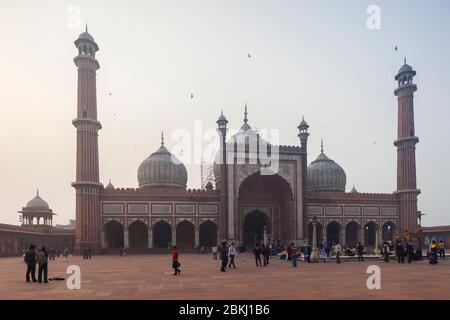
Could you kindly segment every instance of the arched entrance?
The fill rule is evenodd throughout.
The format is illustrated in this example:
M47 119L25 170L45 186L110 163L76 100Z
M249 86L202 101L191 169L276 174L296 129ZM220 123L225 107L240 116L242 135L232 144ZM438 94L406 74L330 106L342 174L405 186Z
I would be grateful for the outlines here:
M383 242L392 242L394 241L395 229L395 225L391 222L389 221L385 223L382 228L382 238Z
M147 225L143 222L138 220L133 222L129 225L129 244L130 248L148 248L148 229Z
M255 240L261 242L263 222L266 224L271 241L282 243L296 239L296 225L294 217L294 207L293 194L289 183L283 178L277 174L273 175L262 175L258 171L244 179L240 185L238 194L239 222L236 227L238 237L247 245L255 246ZM266 220L257 219L258 214L251 212L247 212L253 208L257 209L258 207L263 208L266 213ZM246 220L254 221L255 225Z
M165 221L162 220L153 225L153 247L156 249L160 248L167 249L169 246L172 240L172 232L170 224Z
M364 234L365 246L370 247L375 247L376 243L376 238L377 226L374 222L370 222L366 224L364 228Z
M316 237L317 242L317 246L319 246L320 243L323 238L323 228L321 224L319 223L317 223L316 227L317 239ZM308 242L311 246L312 244L313 231L313 227L312 223L309 223L308 228Z
M201 224L199 228L199 245L202 246L208 247L212 247L217 245L217 227L215 223L211 221L206 221L202 223Z
M349 246L356 247L358 243L358 234L360 227L357 222L351 221L353 222L348 223L346 227L345 234L345 241L347 246Z
M176 228L176 245L181 249L190 249L194 248L195 244L195 232L194 225L190 222L186 220L179 223Z
M119 222L112 220L105 224L104 227L105 238L107 246L107 248L119 248L124 247L124 230L123 226Z
M333 221L327 225L326 233L327 237L327 242L330 243L339 243L340 241L340 231L341 227L339 223L335 221Z
M261 244L264 240L264 229L266 229L267 234L270 234L269 220L267 216L264 212L258 210L254 210L246 215L244 222L244 245L252 247L257 243Z

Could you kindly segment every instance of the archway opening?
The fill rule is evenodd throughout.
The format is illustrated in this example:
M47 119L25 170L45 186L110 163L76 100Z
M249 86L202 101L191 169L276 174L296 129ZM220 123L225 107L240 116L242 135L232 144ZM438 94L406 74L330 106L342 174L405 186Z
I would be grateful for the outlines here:
M148 248L148 228L146 224L144 222L140 221L135 221L130 224L129 229L129 244L130 248Z
M244 244L247 246L253 246L257 243L261 244L264 240L264 229L270 235L270 231L269 220L267 216L264 212L258 210L254 210L246 215L244 222Z
M255 246L255 242L262 242L261 229L262 220L253 225L245 220L249 219L253 219L249 211L253 209L263 208L267 215L265 223L267 226L268 238L273 241L282 244L297 238L296 231L293 195L290 185L284 178L277 174L273 175L263 175L259 172L256 172L243 180L239 187L238 197L239 219L237 234L241 240L247 245Z
M110 221L104 226L105 238L107 244L107 248L119 248L124 247L124 229L122 225L118 222L113 220L114 221Z
M382 232L382 238L383 242L387 242L392 243L394 240L395 230L395 226L392 222L388 221L383 225Z
M176 228L176 245L181 249L191 249L195 247L195 232L194 225L190 222L186 220L179 223Z
M364 234L365 246L370 247L375 247L376 243L376 238L377 226L374 222L370 222L366 224L364 228Z
M168 249L172 239L172 232L170 224L165 221L160 220L162 221L157 222L153 227L153 246L155 249L162 248Z
M340 228L341 228L339 223L335 221L333 221L327 225L327 231L326 229L327 235L327 242L330 243L339 243L340 241Z
M212 247L217 245L217 227L215 223L211 221L205 221L200 225L199 232L199 245L201 246L208 247Z
M346 241L345 241L347 246L349 246L356 247L358 243L358 233L360 228L358 224L356 222L352 221L353 222L348 223L346 227L345 236Z
M316 244L318 247L323 239L323 226L319 223L317 223L316 228L317 237L316 240L317 242ZM313 231L313 227L312 223L309 223L308 226L308 242L311 246L312 245Z

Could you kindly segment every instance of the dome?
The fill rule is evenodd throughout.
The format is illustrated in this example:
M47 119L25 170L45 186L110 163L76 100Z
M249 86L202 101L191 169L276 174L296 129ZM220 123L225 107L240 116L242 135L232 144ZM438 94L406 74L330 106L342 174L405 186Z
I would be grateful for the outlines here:
M408 72L412 72L413 70L413 68L409 65L405 63L400 69L398 73L401 74L399 73Z
M322 150L318 158L309 165L307 171L308 187L308 191L332 191L345 192L346 180L346 176L345 172L341 166L326 156L322 148Z
M39 196L39 191L37 191L37 193L36 197L29 201L28 202L26 206L26 208L31 209L42 209L49 210L49 206L48 203Z
M142 162L138 169L138 182L140 188L145 187L162 186L186 188L187 178L187 171L184 165L164 147L164 143L162 141L161 147Z
M95 42L94 38L87 32L82 32L84 33L80 34L79 39L85 40L89 40L93 42Z

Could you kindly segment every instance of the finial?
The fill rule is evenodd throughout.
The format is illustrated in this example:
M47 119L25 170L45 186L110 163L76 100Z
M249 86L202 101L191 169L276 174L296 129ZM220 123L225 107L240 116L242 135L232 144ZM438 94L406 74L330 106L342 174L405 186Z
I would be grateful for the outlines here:
M221 116L223 116L223 108L221 111Z
M304 115L302 115L302 121L304 121Z
M111 178L109 178L109 184L111 184Z
M164 146L164 135L162 130L161 135L161 146Z
M88 24L86 22L85 31L86 32L88 32Z
M248 103L245 103L245 107L244 118L244 123L247 124L248 120L247 104Z
M36 196L39 196L39 189L37 187L37 191Z
M324 151L323 144L323 138L321 138L321 153L325 152Z
M407 64L406 55L404 58L404 64L406 65Z

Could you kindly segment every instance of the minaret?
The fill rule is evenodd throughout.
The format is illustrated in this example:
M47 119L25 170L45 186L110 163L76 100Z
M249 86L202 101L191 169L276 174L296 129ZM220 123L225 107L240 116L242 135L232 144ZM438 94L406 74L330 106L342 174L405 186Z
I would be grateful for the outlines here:
M306 215L307 207L306 203L307 187L308 189L307 182L307 165L308 167L307 158L307 143L309 135L310 135L308 131L309 126L302 115L302 120L298 127L299 132L298 136L300 140L301 144L302 164L301 170L302 180L302 191L303 199L302 204L302 209L304 221L308 221L306 219L307 213ZM307 224L303 224L303 234L306 235L308 231ZM305 236L307 240L308 238Z
M398 137L394 144L397 148L397 188L396 195L400 202L400 218L399 233L413 233L417 232L418 215L417 204L417 197L420 192L416 184L416 172L415 145L419 142L419 138L415 136L414 121L414 93L418 88L413 82L413 78L416 74L412 67L406 64L406 57L404 63L395 78L398 82L398 86L394 93L398 99Z
M86 31L79 36L75 43L78 50L78 55L74 58L74 62L78 69L77 118L72 121L77 130L76 173L76 181L71 184L76 190L76 225L75 250L78 254L84 246L90 246L91 250L98 251L101 247L101 223L99 197L100 190L103 186L99 182L98 136L98 130L102 129L97 117L96 82L96 72L99 68L99 64L95 57L96 53L99 49L94 39L88 32L86 27Z
M217 128L220 138L220 166L220 173L221 177L220 182L220 196L221 210L219 218L219 237L220 241L227 240L228 238L228 172L227 155L226 140L226 136L228 131L227 127L228 121L224 115L222 111L220 116L216 122L218 126Z

